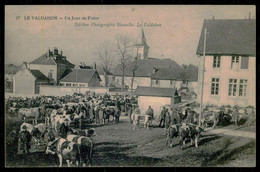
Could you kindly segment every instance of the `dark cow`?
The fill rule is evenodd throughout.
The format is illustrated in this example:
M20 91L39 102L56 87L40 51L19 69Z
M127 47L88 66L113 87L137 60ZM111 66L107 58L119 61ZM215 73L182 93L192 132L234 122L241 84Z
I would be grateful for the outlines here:
M59 167L63 167L62 166L63 159L65 159L67 163L68 167L70 167L70 164L73 162L75 162L78 167L79 165L79 145L74 142L68 140L63 138L59 138L53 141L54 142L49 142L46 149L45 153L48 154L57 154L57 155L59 159Z

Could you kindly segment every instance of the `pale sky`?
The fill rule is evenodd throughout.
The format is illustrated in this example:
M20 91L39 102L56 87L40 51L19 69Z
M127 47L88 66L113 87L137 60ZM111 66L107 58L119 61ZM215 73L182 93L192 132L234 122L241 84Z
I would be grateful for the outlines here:
M40 56L50 48L56 47L63 50L63 55L65 55L70 62L77 65L83 61L91 65L96 61L98 64L98 58L95 52L97 45L107 40L115 41L115 36L126 33L136 39L140 33L140 27L136 27L137 23L154 23L161 24L161 27L144 27L147 43L150 47L149 52L149 57L158 58L169 58L174 60L179 64L193 64L197 65L198 59L196 55L196 51L204 19L212 19L213 15L217 19L245 19L251 12L251 18L255 18L255 6L243 5L227 5L223 6L211 5L133 5L117 5L101 6L73 5L75 6L59 5L52 6L46 5L39 6L33 5L22 5L16 6L12 5L5 8L5 63L21 64L24 61L30 62ZM126 24L132 23L135 27L111 27L107 28L84 26L76 27L74 21L64 19L65 16L83 17L94 16L99 18L99 20L76 21L83 23L117 23L117 22ZM55 16L63 18L62 20L24 20L24 16ZM21 16L20 20L16 20L16 16Z

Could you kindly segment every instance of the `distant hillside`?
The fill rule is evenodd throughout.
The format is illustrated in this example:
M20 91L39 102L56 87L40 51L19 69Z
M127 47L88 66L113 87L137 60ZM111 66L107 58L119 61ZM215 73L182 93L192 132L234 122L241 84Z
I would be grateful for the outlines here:
M20 69L21 71L21 66L17 66L12 64L5 64L5 74L16 74Z

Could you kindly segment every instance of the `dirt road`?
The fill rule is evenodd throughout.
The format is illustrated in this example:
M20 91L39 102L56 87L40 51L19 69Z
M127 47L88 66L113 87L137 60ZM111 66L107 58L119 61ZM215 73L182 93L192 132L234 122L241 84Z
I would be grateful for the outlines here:
M140 124L139 129L135 130L132 129L132 125L128 123L128 117L123 116L119 124L108 124L101 126L91 125L87 127L94 127L98 136L93 137L94 144L93 161L92 166L99 166L106 167L111 166L115 167L126 166L130 167L133 166L154 166L163 167L161 166L176 167L227 166L255 166L255 146L255 139L244 137L227 135L220 133L204 132L199 140L199 147L195 148L193 144L192 147L189 143L184 146L184 150L181 150L178 145L178 139L174 140L172 148L164 146L166 140L163 128L158 128L158 122L153 122L153 128L147 130ZM15 141L7 144L6 153L6 166L26 166L56 167L58 163L57 158L51 155L47 155L43 153L34 153L27 155L16 155L17 145Z

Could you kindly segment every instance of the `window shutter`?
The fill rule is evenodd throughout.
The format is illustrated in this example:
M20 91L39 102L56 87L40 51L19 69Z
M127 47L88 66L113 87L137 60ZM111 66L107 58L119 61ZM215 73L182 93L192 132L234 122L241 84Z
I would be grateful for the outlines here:
M241 62L241 69L248 69L248 67L249 57L242 57Z

